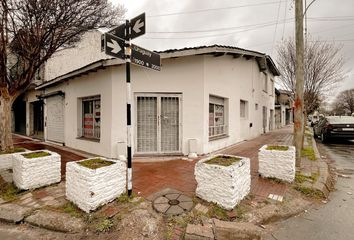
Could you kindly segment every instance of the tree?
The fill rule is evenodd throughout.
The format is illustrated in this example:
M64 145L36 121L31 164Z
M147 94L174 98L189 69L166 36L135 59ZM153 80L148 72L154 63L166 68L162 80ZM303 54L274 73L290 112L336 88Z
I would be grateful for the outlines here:
M346 90L339 93L334 103L334 110L337 114L341 115L345 114L349 114L350 115L354 113L354 89L349 89L351 90Z
M345 78L345 73L343 69L344 62L340 53L341 48L333 43L317 40L313 40L310 36L306 42L304 52L304 69L305 73L304 88L304 113L307 115L311 113L319 107L321 100L330 93L337 84ZM277 61L278 67L281 73L280 79L280 83L282 87L294 93L295 93L295 84L296 80L295 76L296 62L295 64L296 57L295 44L293 39L288 39L278 46L277 53Z
M116 24L122 20L125 10L122 6L115 7L106 0L0 0L0 151L11 150L13 146L11 132L11 107L16 98L26 90L30 84L39 68L60 48L72 47L79 41L81 36L89 30L102 26L111 26Z

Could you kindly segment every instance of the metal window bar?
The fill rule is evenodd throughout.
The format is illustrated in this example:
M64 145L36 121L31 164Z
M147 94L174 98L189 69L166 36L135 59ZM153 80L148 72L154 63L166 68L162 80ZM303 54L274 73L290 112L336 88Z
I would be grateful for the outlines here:
M95 127L97 128L93 129L90 129L78 128L78 137L82 138L95 139L100 139L100 128Z
M227 131L228 126L226 125L220 125L216 126L210 126L209 129L209 137L214 137L224 135L228 132Z

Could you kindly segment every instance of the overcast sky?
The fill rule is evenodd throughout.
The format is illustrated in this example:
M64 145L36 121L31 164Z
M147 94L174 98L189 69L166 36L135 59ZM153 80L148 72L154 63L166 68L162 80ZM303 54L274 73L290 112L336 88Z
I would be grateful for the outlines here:
M270 55L276 60L275 46L284 39L294 36L294 4L292 0L179 0L110 0L114 3L123 4L127 10L126 17L131 18L143 12L147 14L147 34L132 41L143 47L153 50L160 50L206 45L219 44L230 45L262 52ZM307 12L308 33L318 39L332 41L342 46L342 54L346 61L345 69L348 73L346 79L333 94L343 89L354 88L354 0L316 0L309 8ZM307 0L308 4L312 0Z

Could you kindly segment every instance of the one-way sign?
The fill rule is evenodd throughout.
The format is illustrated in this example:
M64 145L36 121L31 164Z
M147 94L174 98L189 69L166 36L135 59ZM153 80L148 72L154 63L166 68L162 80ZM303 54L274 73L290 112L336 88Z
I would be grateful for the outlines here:
M125 59L125 53L124 49L125 41L122 39L109 33L105 33L104 36L104 50L107 55L118 58Z
M130 30L131 28L130 34L130 38L133 39L140 36L145 34L146 28L145 12L135 17L130 20Z
M145 67L151 69L159 71L161 70L160 57L160 55L136 45L132 44L131 45L131 62L134 64Z

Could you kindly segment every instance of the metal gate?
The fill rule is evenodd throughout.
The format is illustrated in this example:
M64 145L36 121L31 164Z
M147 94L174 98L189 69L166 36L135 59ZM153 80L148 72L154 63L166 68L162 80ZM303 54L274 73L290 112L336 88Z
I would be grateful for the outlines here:
M146 95L140 95L136 97L136 103L137 107L136 114L136 153L177 153L181 151L181 145L180 141L181 137L180 130L181 121L180 110L180 96L175 94L150 94Z
M47 136L47 140L56 142L60 143L64 143L64 97L59 95L55 95L57 96L52 96L47 98L46 101L46 118Z

